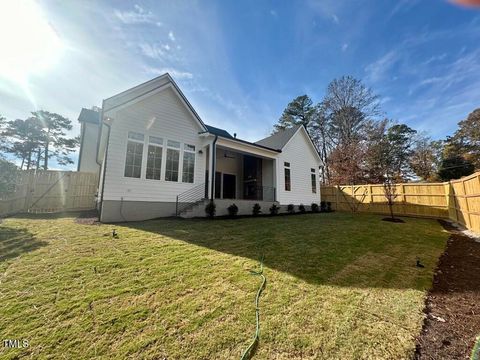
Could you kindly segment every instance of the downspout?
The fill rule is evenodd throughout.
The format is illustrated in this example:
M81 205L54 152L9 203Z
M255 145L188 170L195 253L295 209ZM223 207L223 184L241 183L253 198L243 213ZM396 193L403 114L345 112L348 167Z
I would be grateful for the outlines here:
M218 137L216 134L215 137L212 143L212 155L211 153L212 159L212 163L211 176L212 180L211 185L211 201L214 201L215 183L215 177L216 157L216 143L218 139Z
M111 125L104 123L104 125L108 127L108 130L106 142L105 156L104 161L104 168L102 182L102 189L100 203L100 214L99 219L102 219L103 201L105 189L105 181L107 173L107 164L108 154L109 144L109 140L111 129Z

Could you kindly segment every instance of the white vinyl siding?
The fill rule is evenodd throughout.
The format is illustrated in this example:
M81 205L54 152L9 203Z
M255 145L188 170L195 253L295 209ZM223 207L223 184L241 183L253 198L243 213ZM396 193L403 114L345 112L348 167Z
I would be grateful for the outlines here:
M316 193L313 193L311 171L313 169L318 169L320 164L319 158L315 155L314 150L309 143L309 140L303 129L299 129L282 150L278 157L277 165L277 200L283 205L291 204L298 205L302 204L307 205L320 202L320 195L319 184L315 180L315 187ZM289 163L290 175L290 191L285 191L285 162Z
M199 132L203 130L171 88L163 91L120 110L111 116L113 120L110 135L105 183L104 200L120 200L123 196L124 200L171 202L175 202L177 195L193 187L205 182L205 170L206 154L205 147L209 143L198 136ZM150 137L163 138L163 145L160 180L146 179L148 156L148 146L145 142L142 167L140 179L124 177L125 156L119 154L125 154L127 145L128 131L141 133L145 134L145 140L150 146ZM193 145L197 151L195 154L194 183L185 183L181 181L165 181L167 157L168 139L179 143L179 161L178 174L182 174L183 161L182 156L183 144ZM203 149L203 154L198 154L198 149Z

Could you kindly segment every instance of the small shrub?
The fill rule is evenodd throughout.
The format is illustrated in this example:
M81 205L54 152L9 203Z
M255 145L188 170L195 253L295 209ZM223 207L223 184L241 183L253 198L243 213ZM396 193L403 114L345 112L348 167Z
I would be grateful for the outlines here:
M238 213L238 206L237 208L236 204L231 204L233 205L230 205L227 209L230 217L235 217Z
M253 216L258 216L261 212L261 206L257 203L256 202L253 206L252 211Z
M298 208L299 212L303 214L306 213L306 210L304 205L302 204L300 204Z
M205 211L206 213L209 218L213 218L215 216L216 210L216 205L212 199L207 205L206 204Z
M269 209L271 215L277 215L279 211L279 207L275 204L273 204Z
M287 212L291 214L295 213L295 211L294 204L288 204L287 207Z
M326 202L326 210L327 212L331 212L332 210L331 206L331 202Z
M314 213L318 213L319 211L319 205L316 203L312 203L311 206L311 211Z
M327 210L327 206L326 201L321 201L320 206L320 211L322 212L326 212Z

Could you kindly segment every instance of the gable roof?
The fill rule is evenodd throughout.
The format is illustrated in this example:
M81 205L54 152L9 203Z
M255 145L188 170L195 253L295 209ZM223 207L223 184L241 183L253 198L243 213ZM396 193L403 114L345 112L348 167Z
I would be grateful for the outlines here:
M215 135L227 138L233 138L226 130L218 128L205 124L206 128L207 128L207 132L212 134Z
M83 108L82 109L78 118L79 123L80 122L86 122L95 124L99 124L101 115L100 112L94 110Z
M103 100L103 112L105 113L114 109L126 106L127 104L141 99L153 92L159 92L166 88L171 87L174 91L203 130L206 130L206 126L202 120L169 73L165 73L165 74L121 92L113 96Z
M281 130L274 134L270 136L255 142L256 144L264 146L275 149L281 150L288 142L302 125L295 125L294 127Z

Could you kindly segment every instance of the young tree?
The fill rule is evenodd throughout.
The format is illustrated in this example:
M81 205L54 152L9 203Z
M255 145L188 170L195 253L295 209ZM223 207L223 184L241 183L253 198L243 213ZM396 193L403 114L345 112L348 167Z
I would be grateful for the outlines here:
M297 97L288 104L278 122L278 124L274 125L274 133L284 129L292 127L301 124L308 128L313 117L315 109L312 101L308 95L303 95Z
M397 191L397 187L395 182L395 178L387 175L385 180L383 184L384 195L387 201L388 206L389 208L391 219L393 220L395 219L393 209L394 202L395 200L398 196Z

